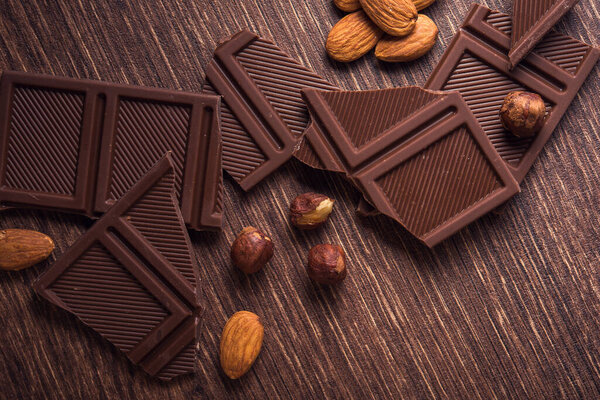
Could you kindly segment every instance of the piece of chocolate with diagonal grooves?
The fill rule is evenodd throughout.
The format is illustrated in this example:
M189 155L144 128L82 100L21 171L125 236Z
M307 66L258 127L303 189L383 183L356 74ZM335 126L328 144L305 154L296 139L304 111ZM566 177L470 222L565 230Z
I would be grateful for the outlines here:
M434 92L415 87L349 92L307 89L303 91L311 116L311 123L305 134L305 150L294 155L300 160L314 167L321 166L328 170L345 173L379 211L393 218L428 246L432 247L507 200L519 191L518 185L484 133L458 92ZM308 145L311 153L307 156Z
M578 0L513 0L512 15L512 29L509 54L509 69L514 68L536 46L561 18L564 15L580 1Z
M425 88L436 90L456 90L460 92L499 153L518 182L522 181L574 98L600 57L600 51L573 38L554 32L549 33L529 55L513 71L508 68L508 52L510 45L511 19L508 15L493 11L476 3L471 9L463 24L426 83ZM509 91L523 89L540 94L547 104L548 114L540 131L532 138L517 138L503 128L498 114L504 98Z
M215 59L207 66L204 92L223 96L221 121L223 144L223 167L245 191L250 189L288 160L292 155L301 138L308 121L308 114L301 97L301 89L306 88L335 89L335 87L287 55L273 43L245 30L238 33L220 45L215 51Z
M62 211L80 213L95 217L104 212L138 180L167 151L172 151L175 170L175 186L185 220L191 228L201 230L220 229L222 217L222 177L220 149L220 100L217 96L102 82L9 71L2 74L0 85L0 197L1 206L49 208Z
M187 231L174 194L175 175L171 157L169 153L154 166L126 193L35 282L35 289L39 294L54 304L71 312L124 352L135 363L140 364L145 371L162 379L169 380L175 376L193 371L195 336L200 310L196 288L197 283L197 266Z

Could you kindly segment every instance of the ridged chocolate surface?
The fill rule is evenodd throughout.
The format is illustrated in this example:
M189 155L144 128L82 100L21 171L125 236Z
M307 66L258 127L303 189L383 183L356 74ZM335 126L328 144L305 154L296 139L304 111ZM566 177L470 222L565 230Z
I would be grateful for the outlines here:
M127 353L166 317L168 313L157 299L142 286L138 280L99 243L95 243L72 264L49 288L54 294L62 300L68 309L118 347Z
M413 87L409 87L403 90L375 91L361 91L357 92L339 91L324 92L322 96L335 115L345 131L354 147L358 149L386 132L390 128L429 103L437 99L440 95ZM363 108L362 112L358 108Z
M207 68L204 92L211 94L219 94L223 96L221 120L223 143L223 167L246 191L258 183L290 158L308 122L308 114L301 97L301 89L306 88L330 89L334 87L313 72L302 66L273 43L247 31L242 31L218 47L215 53L215 59Z
M588 75L597 61L600 53L594 48L573 38L554 32L549 33L539 44L531 55L512 71L508 66L508 52L512 27L510 16L491 10L479 5L474 5L466 19L426 84L426 88L438 90L456 90L460 92L498 152L506 162L517 181L522 181ZM540 94L546 103L548 113L541 131L532 139L518 139L502 127L498 114L505 95L513 90L527 90Z
M221 132L223 143L223 167L237 182L241 182L250 173L266 162L265 156L251 136L241 124L229 107L225 101L221 106ZM209 94L218 95L208 80L203 85L203 91Z
M590 50L590 46L569 36L566 36L555 31L550 31L534 49L535 53L551 61L559 67L575 75L579 66L584 60L587 54ZM486 18L486 22L506 35L510 36L512 31L512 23L511 16L497 11L490 11Z
M75 188L75 180L77 164L77 152L78 148L84 97L80 94L29 89L17 86L14 90L14 105L12 111L12 123L10 127L8 148L6 162L11 168L7 169L5 180L7 186L13 188L22 188L39 192L53 192L66 195L73 195Z
M114 139L115 146L109 198L113 200L117 200L138 181L141 176L148 170L168 151L172 151L175 174L175 192L179 197L182 187L182 178L185 165L185 157L189 127L191 107L161 104L153 102L124 99L120 102Z
M186 230L174 194L175 175L170 156L162 159L64 254L36 282L36 291L53 303L71 312L124 352L133 362L137 363L149 373L163 379L171 379L175 375L193 372L195 333L200 309L195 292L197 267Z
M426 236L430 232L455 216L471 205L481 201L490 194L501 188L501 184L495 172L465 127L461 127L413 156L408 160L390 171L376 181L394 206L400 220L407 229L419 237Z
M441 97L442 95L415 87L407 87L400 89L361 91L322 91L318 92L319 97L323 99L339 124L351 146L354 150L358 150L373 140L383 137L388 130L429 103ZM311 124L306 131L307 137L302 143L295 155L297 159L314 168L346 172L353 167L343 165L345 157L340 157L337 150L330 154L325 154L336 147L333 143L329 146L320 146L315 136L323 137L317 125ZM321 157L316 154L313 146L320 147Z
M434 92L415 87L356 92L326 91L307 89L304 94L312 120L305 136L305 142L296 157L310 165L345 173L379 211L393 218L426 244L432 247L503 202L519 191L518 185L495 150L461 96L455 92Z
M513 0L512 19L513 25L509 55L511 67L516 66L536 45L552 28L560 18L574 6L580 0Z
M221 147L219 121L220 102L218 97L204 94L192 94L181 92L17 72L3 72L0 86L0 205L40 207L95 216L104 212L139 180L144 173L168 151L172 152L175 171L175 187L185 220L194 229L220 229L222 216L222 190Z
M473 56L469 53L465 53L456 66L451 77L443 87L444 90L459 90L501 157L508 163L516 166L530 146L534 138L519 138L506 131L501 122L498 113L504 101L505 96L509 93L516 90L527 90L523 86L507 77L478 58ZM471 81L476 76L478 85L472 85Z

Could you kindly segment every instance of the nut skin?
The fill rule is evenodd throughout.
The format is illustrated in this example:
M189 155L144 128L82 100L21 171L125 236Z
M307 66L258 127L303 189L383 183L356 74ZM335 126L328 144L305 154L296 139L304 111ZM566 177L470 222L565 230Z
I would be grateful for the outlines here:
M237 237L232 245L231 252L231 258L234 265L245 273L250 274L257 272L273 257L273 243L270 238L256 228L250 226L244 228Z
M328 244L320 244L315 246L309 251L308 258L307 270L309 278L318 283L325 284L334 284L340 282L345 279L347 272L345 258L345 254L343 250L340 246Z
M11 271L15 271L30 267L48 258L55 248L55 245L52 239L46 235L36 231L19 229L7 229L5 230L0 230L0 269Z
M402 37L397 37L387 36L380 40L376 46L375 54L378 59L387 62L405 62L414 60L428 53L434 45L436 41L438 33L438 29L435 23L428 17L422 14L419 14L415 29L409 35Z
M403 36L407 35L413 31L417 20L418 14L416 7L412 0L360 0L361 6L370 19L382 30L386 33L393 36Z
M233 379L237 379L244 375L251 367L261 351L264 335L264 327L257 314L247 311L238 311L227 322L222 332L220 346L220 361L222 369L229 378Z
M318 228L326 222L333 208L334 200L324 195L312 192L308 192L297 196L290 205L290 220L293 225L300 229L306 230L310 230Z
M377 43L379 39L383 36L383 32L368 18L364 11L360 10L347 15L339 21L336 24L331 30L327 38L326 45L327 52L332 59L341 62L350 62L358 59L370 51Z
M546 113L546 107L542 98L538 94L524 91L512 91L505 98L499 114L502 123L504 127L516 136L521 138L534 136L542 128Z
M359 0L333 0L334 4L341 10L345 12L353 12L359 10L361 7Z

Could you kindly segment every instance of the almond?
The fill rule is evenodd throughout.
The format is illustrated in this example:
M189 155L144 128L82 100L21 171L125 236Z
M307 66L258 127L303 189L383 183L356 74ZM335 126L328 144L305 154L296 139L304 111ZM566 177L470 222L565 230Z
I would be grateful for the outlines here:
M353 12L359 10L361 7L359 0L334 0L334 4L341 10L347 12Z
M335 60L342 62L348 62L353 61L361 57L371 50L376 45L378 40L383 36L383 32L371 21L363 11L357 11L344 17L333 27L328 36L326 44L326 48L329 55Z
M415 5L417 10L420 11L428 7L436 1L434 0L412 0Z
M221 366L227 376L232 379L236 379L242 376L249 370L256 359L261 349L264 335L264 328L257 315L251 312L245 311L238 311L228 321L223 330L220 345L220 358Z
M20 270L34 265L48 258L54 249L55 245L52 239L46 235L32 230L12 229L0 230L0 268L6 270Z
M420 14L414 31L406 37L395 37L387 36L378 42L375 52L376 57L382 61L391 62L401 62L414 60L422 56L431 50L436 41L438 29L434 22L427 16Z
M409 34L414 29L417 19L418 13L415 5L412 0L360 0L362 8L372 21L382 30L392 36L404 36Z

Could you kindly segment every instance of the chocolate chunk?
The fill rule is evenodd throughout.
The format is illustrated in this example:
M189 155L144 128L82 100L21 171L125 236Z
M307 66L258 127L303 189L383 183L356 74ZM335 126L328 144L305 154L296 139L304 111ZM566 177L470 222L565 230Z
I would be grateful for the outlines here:
M301 96L301 89L308 88L335 89L335 87L308 69L302 66L273 43L245 30L235 35L215 49L215 57L206 70L205 93L223 95L221 123L223 143L223 167L240 185L245 191L250 189L292 157L294 151L308 122L308 114Z
M58 77L19 72L3 72L0 85L0 202L2 206L49 208L62 211L80 213L93 217L104 212L140 179L142 175L168 151L172 151L175 174L175 192L180 201L185 222L193 229L220 229L222 216L222 178L220 154L219 109L220 101L216 96Z
M437 90L456 90L460 92L498 152L507 164L517 181L521 182L579 90L600 56L599 50L572 38L555 32L549 33L527 58L512 71L508 69L508 50L510 46L511 22L510 16L489 9L483 6L475 4L426 84L425 88ZM538 93L545 100L548 114L540 131L532 138L518 138L503 128L499 115L499 111L507 94L516 90L522 90Z
M510 69L514 68L540 41L546 35L565 13L566 13L580 0L513 0L512 19L512 29L509 53Z
M303 91L312 120L305 134L305 140L295 157L313 167L345 173L379 211L393 218L431 248L474 220L497 207L519 191L518 185L493 147L458 92L434 92L415 87L392 89L350 92L307 89Z
M52 303L71 312L124 352L130 360L139 365L147 372L165 380L194 371L195 341L200 309L196 291L197 266L187 231L174 194L176 180L171 155L166 155L137 183L125 194L36 281L35 288L38 293Z

